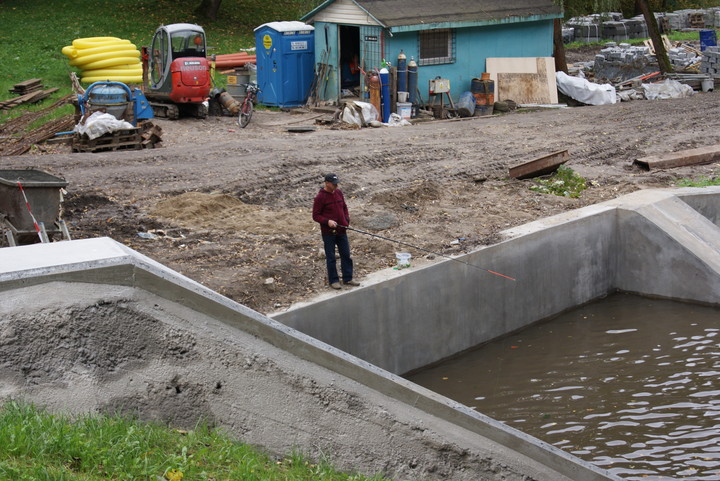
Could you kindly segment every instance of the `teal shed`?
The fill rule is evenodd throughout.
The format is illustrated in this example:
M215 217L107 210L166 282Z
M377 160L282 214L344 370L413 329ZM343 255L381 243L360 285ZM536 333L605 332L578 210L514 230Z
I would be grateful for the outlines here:
M465 91L470 90L473 78L478 78L486 70L486 58L527 57L551 57L553 53L553 26L555 18L562 18L562 9L549 0L327 0L300 19L315 26L315 65L326 64L318 95L322 100L338 100L344 87L353 86L365 90L365 77L357 72L367 72L380 67L384 58L395 66L401 52L418 64L418 88L423 99L427 101L429 80L439 77L450 80L452 98L456 99Z

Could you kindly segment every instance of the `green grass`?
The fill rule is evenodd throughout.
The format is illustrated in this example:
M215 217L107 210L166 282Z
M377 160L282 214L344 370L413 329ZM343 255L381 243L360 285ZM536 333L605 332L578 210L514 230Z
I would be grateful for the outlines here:
M317 480L338 481L382 481L381 477L371 478L337 472L327 462L311 463L295 452L277 461L248 445L237 443L217 430L201 424L191 431L173 430L160 425L143 423L117 416L87 416L74 419L64 416L54 415L28 404L10 401L0 407L0 479L23 481L112 481L116 480L221 481L229 480L246 481L313 481Z
M672 42L682 42L699 41L699 32L686 32L674 31L667 35L669 40ZM582 42L576 41L565 44L565 49L568 50L580 48L584 46L602 46L611 40L602 40L598 42ZM631 39L623 41L623 43L627 43L633 45L644 45L644 41L648 38L638 38L636 39Z
M571 168L562 165L558 169L549 179L537 179L533 181L536 183L530 186L530 190L541 193L574 198L580 197L582 191L587 188L585 179L577 174Z
M200 0L45 0L41 2L24 0L3 0L0 4L0 15L3 27L0 31L0 44L4 45L0 53L0 101L16 96L7 92L16 84L32 78L42 78L45 89L56 87L61 90L43 103L47 105L54 100L72 92L68 74L75 70L60 50L77 38L100 36L113 36L129 40L138 47L149 44L156 28L162 24L184 22L201 24L206 31L209 53L221 54L237 52L255 47L253 28L270 21L295 20L315 7L320 0L286 0L282 2L270 2L259 0L225 0L221 6L218 20L213 22L196 16L193 11ZM8 111L0 111L0 124L28 108L23 106Z
M691 179L685 178L679 179L675 181L675 185L679 187L701 187L716 186L720 186L720 175L714 175L716 176L706 177L703 176L697 179Z

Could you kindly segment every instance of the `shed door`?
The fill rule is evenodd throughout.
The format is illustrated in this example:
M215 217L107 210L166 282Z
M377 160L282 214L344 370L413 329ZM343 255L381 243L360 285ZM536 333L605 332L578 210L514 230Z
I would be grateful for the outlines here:
M325 74L318 78L318 98L325 100L336 100L340 98L340 81L338 73L339 56L338 28L337 24L322 22L315 23L315 70L316 74Z
M376 26L360 26L360 43L361 67L364 71L369 73L374 69L380 69L382 61L384 57L384 45L383 28ZM361 75L361 87L364 92L365 87L365 78Z

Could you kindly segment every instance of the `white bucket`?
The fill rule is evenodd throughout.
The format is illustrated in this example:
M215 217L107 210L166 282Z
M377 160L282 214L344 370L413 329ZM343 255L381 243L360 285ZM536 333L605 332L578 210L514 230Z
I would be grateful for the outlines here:
M713 91L714 87L714 81L711 77L710 79L705 79L701 80L701 90L702 92L706 92Z
M403 102L401 103L407 102L409 96L409 92L399 91L397 93L397 102Z
M397 114L403 119L410 119L412 114L412 104L408 102L397 102Z
M396 253L397 263L397 267L401 268L405 267L409 267L410 265L411 254L409 253Z

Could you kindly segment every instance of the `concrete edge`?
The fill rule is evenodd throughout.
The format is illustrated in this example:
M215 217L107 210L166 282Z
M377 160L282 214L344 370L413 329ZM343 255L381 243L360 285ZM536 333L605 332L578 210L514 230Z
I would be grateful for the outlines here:
M620 479L612 474L547 443L539 440L453 401L271 319L223 296L108 238L100 238L0 249L0 265L5 265L5 260L18 254L17 249L33 250L37 256L30 269L10 272L6 269L0 272L0 292L22 287L56 281L125 285L139 288L186 307L203 312L229 325L255 335L272 345L287 351L303 359L335 372L388 396L503 445L572 479L579 481ZM42 256L48 259L48 267L42 267ZM66 265L58 262L60 258L67 259Z

